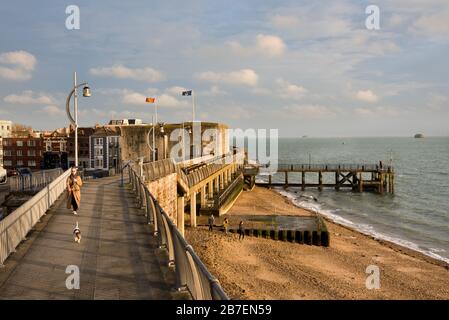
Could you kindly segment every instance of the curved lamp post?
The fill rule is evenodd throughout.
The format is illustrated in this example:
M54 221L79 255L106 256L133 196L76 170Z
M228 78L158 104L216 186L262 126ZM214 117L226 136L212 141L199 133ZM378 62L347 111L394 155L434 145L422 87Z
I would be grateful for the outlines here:
M72 90L69 94L66 101L66 109L67 115L70 121L75 127L75 165L77 168L79 164L78 161L78 120L77 115L78 117L78 109L77 102L78 98L77 89L83 85L83 97L91 97L91 92L87 82L82 83L77 85L76 71L74 74L74 85ZM70 101L73 94L74 96L74 117L72 117L70 110Z

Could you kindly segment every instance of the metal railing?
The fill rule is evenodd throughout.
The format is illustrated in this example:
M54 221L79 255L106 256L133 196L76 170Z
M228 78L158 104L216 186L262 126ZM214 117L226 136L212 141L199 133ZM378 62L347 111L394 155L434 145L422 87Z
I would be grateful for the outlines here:
M393 172L394 168L389 165L383 165L381 168L379 164L278 164L277 171L308 171L306 170L315 171L372 171L389 172Z
M217 201L216 208L220 208L223 204L234 191L238 188L243 189L243 177L240 173L240 170L237 174L239 175L225 188L225 190L220 193L217 199Z
M140 177L132 167L128 166L130 183L136 194L139 205L145 209L148 223L154 225L154 233L158 239L160 247L167 249L169 260L169 265L175 267L176 281L176 285L179 290L184 289L188 290L194 300L229 300L216 278L212 276L203 263L194 251L191 245L190 246L165 211L161 207L158 202L152 195L147 188Z
M70 173L70 169L61 174L61 175L48 184L40 191L29 200L0 221L0 265L2 265L9 255L14 252L18 245L24 240L25 240L28 233L65 190L66 186L66 179Z
M55 168L57 169L52 169L33 172L31 175L20 175L11 177L7 180L9 181L10 192L25 191L34 191L39 190L43 188L54 180L62 174L63 170L60 168Z

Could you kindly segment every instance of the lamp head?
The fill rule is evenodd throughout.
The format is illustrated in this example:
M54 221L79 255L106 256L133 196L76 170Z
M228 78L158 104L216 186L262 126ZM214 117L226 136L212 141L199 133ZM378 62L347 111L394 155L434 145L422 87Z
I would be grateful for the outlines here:
M90 87L86 85L85 87L84 85L83 92L83 96L86 97L90 97L91 95Z

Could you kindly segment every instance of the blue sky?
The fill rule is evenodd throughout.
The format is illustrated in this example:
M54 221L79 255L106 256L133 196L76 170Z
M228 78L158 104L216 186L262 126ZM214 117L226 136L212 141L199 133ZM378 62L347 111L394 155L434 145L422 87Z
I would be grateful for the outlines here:
M103 124L114 118L137 117L151 122L152 107L143 101L146 96L157 97L160 121L173 122L191 119L191 100L180 95L183 89L193 89L197 96L197 120L224 122L235 128L278 128L280 136L410 136L419 131L429 135L449 135L449 2L444 0L346 1L75 1L55 1L10 1L0 6L0 118L31 125L37 129L50 129L68 124L63 105L72 83L72 74L75 69L80 80L89 80L93 96L79 99L81 125ZM365 26L365 8L372 3L380 8L380 30L368 30ZM80 30L66 30L67 5L77 5L80 9Z

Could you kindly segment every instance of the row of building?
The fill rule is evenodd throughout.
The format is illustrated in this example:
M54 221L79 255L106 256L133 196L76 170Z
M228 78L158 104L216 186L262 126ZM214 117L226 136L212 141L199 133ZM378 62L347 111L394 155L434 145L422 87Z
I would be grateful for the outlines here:
M34 131L30 129L18 130L13 128L11 121L0 121L0 165L8 170L13 170L20 167L28 167L32 170L38 170L56 168L60 167L65 169L75 164L75 130L72 126L51 131ZM78 128L78 150L79 166L86 169L97 169L108 170L112 168L116 168L119 164L119 143L120 129L116 126L101 126L97 125L93 127Z

